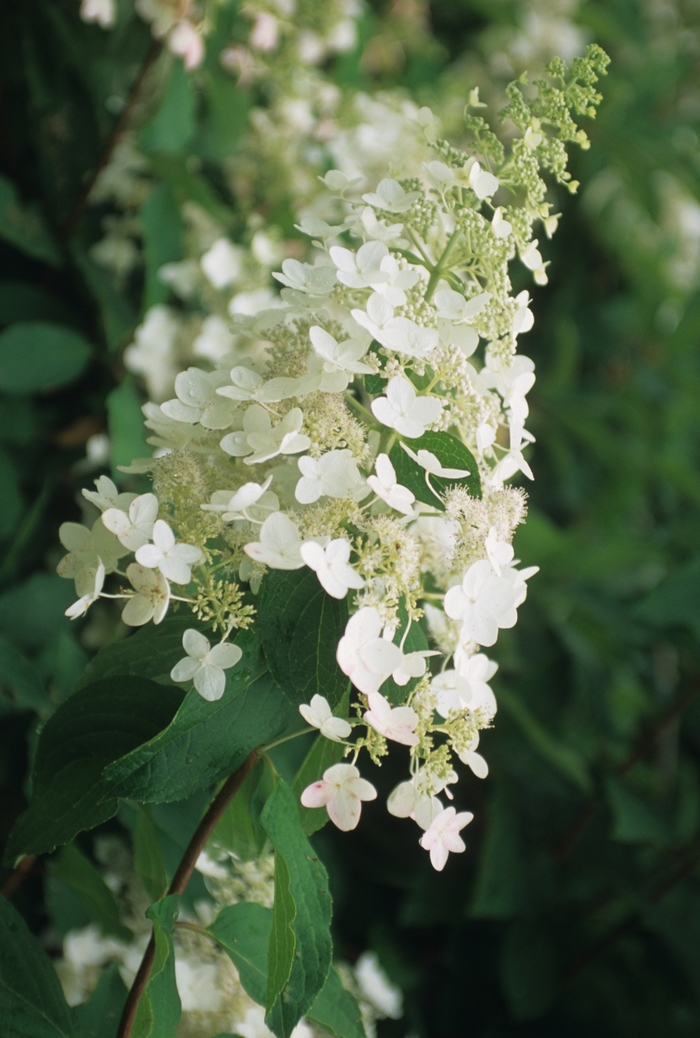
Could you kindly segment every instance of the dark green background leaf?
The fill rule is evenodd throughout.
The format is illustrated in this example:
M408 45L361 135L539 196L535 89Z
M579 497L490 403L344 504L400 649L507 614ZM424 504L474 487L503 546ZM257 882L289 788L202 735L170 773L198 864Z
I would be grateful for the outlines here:
M91 350L89 343L79 334L63 326L41 321L22 321L14 324L0 334L0 390L10 393L31 393L63 385L76 379L84 370L90 358Z
M142 679L131 677L126 679L113 678L87 686L67 700L48 721L40 736L34 771L34 790L29 808L16 824L8 843L6 857L9 861L21 854L38 854L47 852L69 841L80 831L91 828L113 816L117 809L117 799L106 793L102 775L105 766L146 742L168 725L182 700L182 693L178 688L164 687Z
M37 939L30 934L22 918L7 900L0 897L0 1023L7 1038L80 1038L74 1015L66 1003L53 965Z

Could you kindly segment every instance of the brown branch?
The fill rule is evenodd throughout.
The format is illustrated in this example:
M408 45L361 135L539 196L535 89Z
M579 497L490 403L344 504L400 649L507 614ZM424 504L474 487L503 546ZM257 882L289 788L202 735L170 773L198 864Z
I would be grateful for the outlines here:
M683 711L700 692L700 682L694 682L677 700L652 729L642 737L628 759L614 772L618 778L625 778L639 761L647 754ZM591 803L584 807L567 832L553 853L556 860L562 863L570 856L592 820L599 813L599 805Z
M219 792L214 798L191 839L178 866L166 896L183 893L192 874L199 856L226 808L241 786L246 777L258 759L256 751L253 751L239 768L226 781ZM152 934L133 983L126 1000L116 1038L130 1038L139 1001L145 989L154 960L155 950L155 942Z
M162 41L154 41L134 81L127 101L99 157L96 165L60 232L60 238L64 245L70 240L84 214L91 193L100 174L108 164L116 147L127 128L147 76L162 51Z
M33 855L23 857L18 864L8 877L0 890L0 895L8 899L10 899L18 889L37 861L37 856Z

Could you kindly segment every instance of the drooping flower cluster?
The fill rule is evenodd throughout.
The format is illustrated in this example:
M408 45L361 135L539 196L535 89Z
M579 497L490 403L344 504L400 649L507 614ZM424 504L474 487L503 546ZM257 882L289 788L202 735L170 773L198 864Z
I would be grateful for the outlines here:
M332 821L345 831L358 825L362 802L377 795L356 766L363 749L378 763L392 740L409 748L410 773L389 799L390 813L415 820L435 868L443 869L449 853L465 849L459 832L472 818L439 800L457 780L455 757L482 778L488 769L477 749L479 731L491 724L497 705L489 683L497 667L481 650L495 645L500 630L513 627L536 567L518 569L511 542L526 513L525 493L505 483L517 473L533 478L523 452L532 439L525 426L535 365L517 352L520 336L533 326L528 291L512 294L510 264L518 260L542 284L547 278L535 225L550 235L556 227L540 169L572 188L562 141L587 142L571 114L593 114L598 98L593 86L606 61L594 46L568 71L556 61L532 102L513 87L506 115L518 128L508 152L476 110L481 104L473 91L466 117L473 147L463 152L438 137L432 112L418 113L434 156L411 178L385 177L371 187L332 169L323 179L333 198L334 220L301 227L313 240L313 263L287 258L275 276L282 287L274 306L234 318L230 330L251 347L234 366L210 371L192 367L176 376L174 398L144 407L152 444L163 453L134 467L153 474L153 494L124 495L104 476L89 497L103 512L91 531L66 523L60 534L69 552L58 571L75 580L78 599L69 614L82 615L101 594L106 575L117 573L132 585L113 596L127 598L122 618L131 625L162 621L171 600L185 601L223 639L217 647L192 628L183 637L187 655L171 672L174 681L191 681L207 700L225 694L225 671L241 658L226 641L236 629L254 624L255 596L268 569L313 571L326 594L349 602L351 616L337 647L337 663L356 690L353 719L335 718L321 695L300 709L306 721L328 738L344 744L349 761L333 765L301 795L306 807L326 808ZM118 568L131 551L135 561Z

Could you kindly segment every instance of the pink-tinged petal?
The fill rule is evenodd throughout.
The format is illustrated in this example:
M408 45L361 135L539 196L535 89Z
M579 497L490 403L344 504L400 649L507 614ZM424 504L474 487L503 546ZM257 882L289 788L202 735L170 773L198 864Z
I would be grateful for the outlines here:
M448 852L459 853L465 851L465 845L459 834L448 831L449 832L444 833L442 841Z
M449 856L449 852L445 845L440 841L436 841L430 849L430 858L432 866L434 867L436 871L442 871L444 868Z
M326 806L331 792L329 784L323 780L319 780L305 788L302 793L300 798L302 805L308 808L318 808Z
M357 827L361 814L361 802L358 796L346 788L342 788L333 794L326 805L330 820L342 831L350 831Z
M352 779L349 785L352 793L362 801L374 801L377 797L377 791L370 782L362 778Z

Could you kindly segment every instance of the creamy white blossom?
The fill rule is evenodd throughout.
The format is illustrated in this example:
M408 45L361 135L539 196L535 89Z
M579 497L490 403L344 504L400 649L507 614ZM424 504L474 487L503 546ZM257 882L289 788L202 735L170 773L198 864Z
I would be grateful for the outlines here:
M275 512L266 519L260 528L260 541L246 544L244 550L254 561L262 563L274 569L294 570L305 566L300 552L301 542L297 526L282 512Z
M372 401L372 412L378 420L407 438L418 438L424 434L426 426L434 424L439 418L442 411L442 402L435 397L418 396L411 382L402 376L396 376L389 381L385 391L386 395Z
M466 572L461 585L450 588L445 597L445 612L453 619L462 621L462 637L486 647L492 645L497 641L499 628L508 628L514 626L517 620L513 587L508 580L497 576L488 559L474 563Z
M474 815L470 812L457 813L455 807L448 807L435 817L430 826L421 838L420 843L422 847L430 852L431 863L438 872L444 868L450 853L461 853L467 848L458 833L473 820Z
M154 494L148 493L134 498L128 506L128 512L118 507L110 507L103 512L102 523L113 534L126 549L133 551L148 543L151 539L159 507L158 499Z
M337 599L345 598L350 589L361 589L364 585L364 580L349 564L351 545L345 538L337 538L324 547L312 540L301 544L300 553L305 564L315 571L321 585L328 594Z
M341 763L332 766L325 771L322 779L308 786L301 794L301 803L308 808L326 807L330 819L342 832L355 829L360 819L362 801L370 801L376 799L377 793L373 786L360 776L360 772L354 765Z
M418 715L411 707L401 706L392 708L388 701L378 692L369 692L367 697L370 710L365 712L364 719L377 731L389 739L409 746L418 744L419 740L415 732L419 719Z
M328 701L322 696L317 694L312 697L310 704L303 704L299 705L299 711L308 724L318 729L322 735L332 741L340 741L346 739L350 736L352 729L347 721L339 717L334 717Z
M415 497L414 493L407 488L397 483L395 470L387 454L379 454L376 459L375 466L376 475L367 476L367 483L377 496L387 503L390 507L408 516L413 516Z
M153 529L153 543L144 545L138 548L135 554L137 563L148 568L158 568L166 579L182 585L189 584L191 577L191 566L202 560L202 551L195 546L176 542L174 532L164 520L156 520Z
M204 699L211 701L219 700L224 693L226 679L224 671L236 665L243 655L239 646L226 642L221 642L212 648L209 641L201 632L190 628L184 632L182 642L187 656L179 661L173 668L170 676L174 682L193 682L195 688Z

